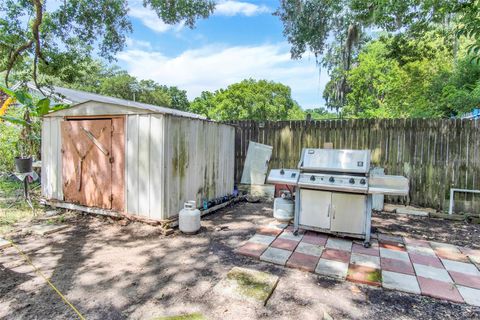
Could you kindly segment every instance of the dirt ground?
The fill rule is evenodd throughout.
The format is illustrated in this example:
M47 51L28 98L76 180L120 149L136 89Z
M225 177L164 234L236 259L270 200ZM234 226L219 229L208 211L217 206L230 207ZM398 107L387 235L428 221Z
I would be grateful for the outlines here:
M330 280L317 275L273 265L234 254L234 249L254 234L256 227L272 221L272 203L240 203L203 218L201 233L190 237L179 233L165 237L155 227L134 223L124 226L104 218L79 215L67 221L71 226L69 230L46 237L30 236L15 239L33 261L83 314L88 319L151 319L161 316L199 312L209 319L322 319L325 310L335 319L480 319L480 308L441 301L426 297ZM0 252L0 319L74 319L75 315L29 266L24 263L13 247ZM248 267L276 274L281 278L266 306L262 306L229 300L214 293L212 289L233 266ZM470 226L439 220L431 227L421 218L397 219L392 215L383 216L375 215L373 225L379 230L420 238L426 238L479 247L479 230ZM472 241L467 244L465 229Z

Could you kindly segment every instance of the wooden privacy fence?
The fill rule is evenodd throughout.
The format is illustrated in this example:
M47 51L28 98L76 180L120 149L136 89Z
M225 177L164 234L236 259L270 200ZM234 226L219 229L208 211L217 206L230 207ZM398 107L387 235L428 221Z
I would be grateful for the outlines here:
M303 147L321 147L327 142L332 142L335 149L370 149L372 153L372 165L385 168L386 174L403 175L410 179L410 192L408 197L387 197L389 202L410 204L444 210L448 209L449 191L451 187L470 189L480 189L480 120L468 120L454 119L444 120L422 119L357 119L351 120L295 121L234 121L230 123L237 126L235 145L235 180L240 181L249 140L273 146L273 152L269 168L296 168ZM457 194L455 200L456 210L480 212L480 197L470 194Z

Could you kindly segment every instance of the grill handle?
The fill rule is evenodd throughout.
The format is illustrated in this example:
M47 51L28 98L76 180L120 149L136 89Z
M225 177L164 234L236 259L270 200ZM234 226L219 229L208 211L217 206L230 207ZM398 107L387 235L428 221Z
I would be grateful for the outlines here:
M334 221L335 217L335 212L336 214L335 209L335 208L332 204L331 206L333 214L332 218Z
M327 217L330 217L331 208L331 204L329 204L328 207L327 213Z

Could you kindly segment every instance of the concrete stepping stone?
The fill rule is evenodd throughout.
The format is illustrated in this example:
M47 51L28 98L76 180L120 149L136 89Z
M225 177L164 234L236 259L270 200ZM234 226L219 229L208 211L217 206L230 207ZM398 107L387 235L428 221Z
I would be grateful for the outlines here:
M396 251L401 251L405 252L406 250L405 246L404 244L396 243L388 243L380 242L380 248L384 248Z
M302 240L303 242L315 245L325 246L326 243L328 239L328 236L324 234L316 233L309 231L303 236Z
M376 269L380 269L380 258L375 256L360 254L356 253L352 253L351 255L350 264L357 265L359 265Z
M284 238L279 238L272 242L271 247L276 248L292 251L294 251L297 246L299 242L292 240L291 240Z
M417 264L413 264L417 276L421 277L435 280L440 281L447 283L453 283L453 281L447 271L448 270Z
M214 292L224 297L228 297L233 299L265 305L273 292L279 280L279 277L268 273L246 268L234 267L227 273L226 277L219 282L214 288Z
M442 263L438 257L434 256L430 256L413 253L409 253L410 258L413 264L414 263L434 267L442 269L444 268Z
M453 271L449 271L449 273L455 283L460 285L477 289L480 289L480 276L473 276L469 274L462 273Z
M275 239L275 237L274 236L258 234L255 234L255 235L247 241L252 242L267 245L267 246L271 244Z
M406 262L410 262L409 256L407 252L399 251L380 247L380 256L383 258L388 258L393 259L402 260Z
M236 249L236 252L239 254L251 257L258 259L260 259L260 257L263 253L268 247L269 246L264 244L248 241L244 244L244 245Z
M277 237L284 239L286 239L296 241L298 242L302 240L304 234L299 232L297 235L294 235L292 231L285 230Z
M346 278L348 270L349 264L344 262L329 260L321 258L319 261L315 270L315 274L316 273L330 277L339 279L343 280Z
M319 260L319 256L314 256L302 253L297 252L293 252L286 264L287 267L290 267L299 269L310 272L314 272L317 264Z
M325 246L326 248L340 250L344 251L351 252L352 248L352 241L344 239L336 238L329 237L327 242Z
M295 252L306 254L314 256L320 257L325 247L308 243L304 243L304 238L298 245L295 250Z
M387 271L405 274L410 275L415 275L415 272L412 264L408 261L388 258L381 258L381 269Z
M323 251L321 258L324 259L337 261L341 262L346 263L348 264L350 260L350 252L328 248Z
M410 293L419 294L421 293L419 285L416 276L400 273L382 270L382 286L388 289L397 290Z
M480 291L479 289L475 289L463 286L457 286L458 289L465 302L471 305L475 306L480 307Z
M292 253L292 251L281 249L269 247L260 257L260 260L284 266Z
M378 236L379 243L380 242L389 243L398 243L402 244L403 242L403 238L400 236L396 236L384 234L379 233Z
M348 270L346 279L349 281L359 283L375 286L381 286L382 279L381 272L379 269L367 267L366 266L350 264Z
M58 232L63 230L69 227L69 225L57 225L47 224L44 224L40 225L35 225L31 227L30 228L30 229L33 233L38 235L43 236Z
M467 262L468 264L469 260L468 257L459 250L456 246L449 244L434 242L430 242L430 244L434 250L437 256L444 259L453 260L463 262Z
M480 276L480 271L473 264L444 259L441 259L444 266L446 270L451 271L459 272L460 273L469 274L475 276Z
M264 226L257 228L257 234L272 236L276 237L277 236L281 233L282 233L283 229L281 228L277 228L273 226Z
M421 255L435 256L436 258L436 254L435 252L432 248L428 247L412 245L407 244L406 248L408 253L413 253Z
M417 239L409 238L404 237L404 242L407 246L410 245L418 247L422 247L431 248L429 241L425 240L421 240Z
M0 238L0 249L4 249L10 247L11 245L12 244L8 241L2 238Z
M364 254L365 255L375 256L379 257L380 255L379 247L378 244L374 245L373 243L370 248L366 248L362 245L364 244L353 243L352 249L352 253Z
M420 287L421 293L423 295L429 296L440 299L447 300L459 303L465 302L460 293L454 284L446 282L436 280L422 277L423 276L416 276Z

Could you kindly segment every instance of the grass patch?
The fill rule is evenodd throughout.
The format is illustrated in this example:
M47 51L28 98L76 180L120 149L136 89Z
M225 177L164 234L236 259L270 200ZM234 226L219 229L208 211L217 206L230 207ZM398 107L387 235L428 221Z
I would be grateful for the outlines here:
M266 301L269 297L273 291L276 285L277 277L271 275L263 272L242 268L236 267L229 271L227 275L227 279L236 283L237 289L241 294L255 299L261 301Z

